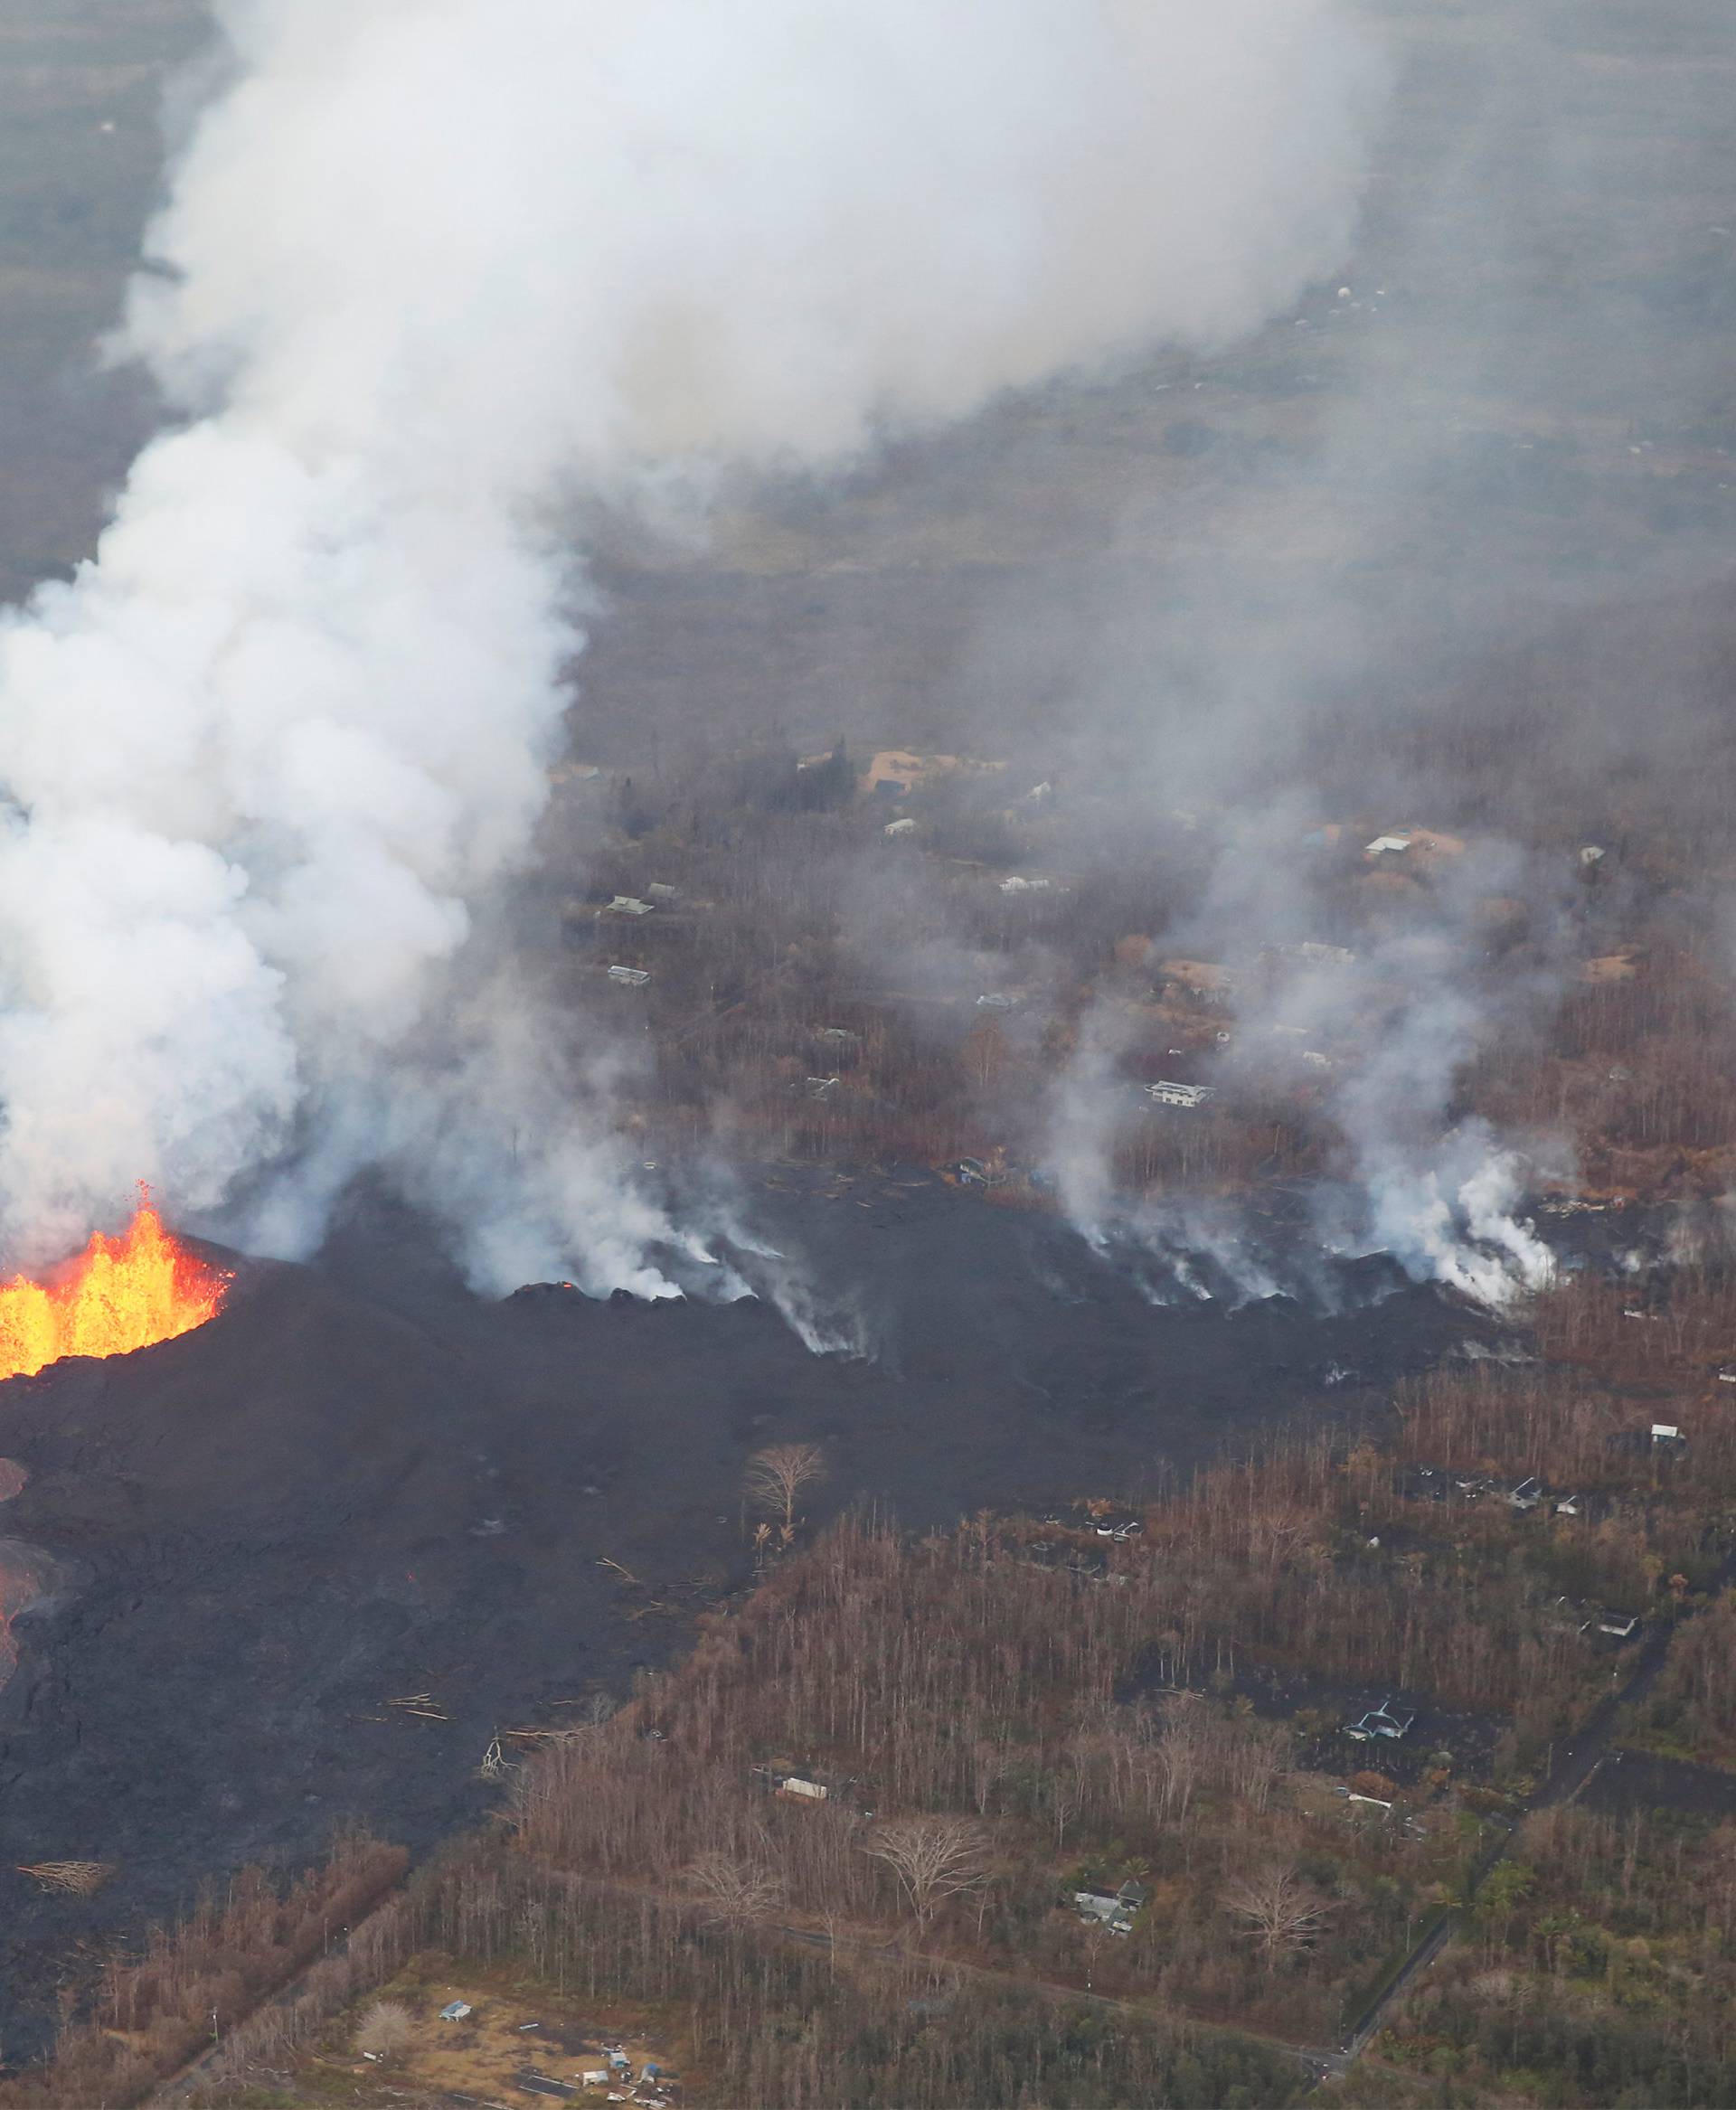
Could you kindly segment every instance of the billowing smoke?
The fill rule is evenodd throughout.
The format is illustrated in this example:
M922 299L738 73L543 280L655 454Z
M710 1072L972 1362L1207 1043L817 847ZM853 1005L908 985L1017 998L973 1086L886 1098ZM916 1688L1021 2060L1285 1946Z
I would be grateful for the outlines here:
M38 1260L118 1213L143 1176L182 1214L223 1210L260 1247L305 1251L356 1170L378 1163L464 1228L474 1277L497 1288L541 1272L656 1291L707 1258L635 1184L609 1126L607 1058L574 1074L552 1066L485 927L490 893L522 864L543 798L583 598L564 522L575 498L689 510L729 465L779 472L851 457L888 429L956 417L996 391L1166 338L1210 347L1241 333L1338 257L1348 237L1374 66L1335 0L222 0L215 84L176 166L117 346L146 363L183 418L140 455L92 563L41 592L0 634L0 737L9 810L0 847L0 1230L14 1258Z
M1643 121L1639 82L1695 79L1691 54L1727 48L1729 20L1715 10L1557 12L1493 8L1403 12L1395 126L1375 148L1371 209L1337 285L1318 288L1248 353L1165 372L1178 463L1204 560L1147 499L1127 540L1155 551L1133 596L1111 575L1077 616L1009 611L994 664L1010 681L1026 662L1066 665L1074 741L1043 767L1114 788L1133 823L1102 834L1164 871L1122 929L1156 935L1160 954L1226 964L1237 975L1231 1045L1187 1058L1250 1130L1264 1084L1335 1145L1311 1216L1333 1251L1389 1250L1411 1274L1499 1303L1544 1280L1550 1256L1525 1215L1525 1195L1571 1170L1567 1135L1593 1138L1590 1182L1627 1184L1600 1138L1622 1131L1641 1092L1627 1066L1599 1069L1599 1114L1524 1083L1577 1042L1548 1028L1586 994L1589 961L1624 928L1613 842L1722 838L1703 804L1722 797L1714 694L1729 695L1727 642L1716 685L1694 669L1709 622L1688 612L1729 608L1729 439L1722 361L1733 286L1728 215L1698 217L1698 141L1716 92L1690 114L1661 91ZM1142 1220L1159 1248L1176 1219L1117 1200L1109 1171L1139 1119L1178 1132L1204 1116L1141 1108L1126 1065L1104 1067L1092 1041L1064 1085L1051 1144L1081 1231ZM1701 886L1714 857L1670 850L1670 889ZM1226 1188L1270 1183L1249 1165ZM1346 959L1302 971L1307 950Z
M1136 1199L1117 1186L1115 1148L1136 1123L1198 1124L1202 1111L1151 1105L1119 1066L1133 1014L1109 1002L1091 1010L1054 1094L1046 1148L1063 1206L1087 1242L1148 1283L1161 1298L1296 1296L1329 1309L1352 1292L1331 1263L1386 1254L1414 1280L1438 1282L1488 1306L1499 1306L1553 1278L1552 1255L1522 1210L1529 1189L1571 1170L1564 1145L1548 1135L1504 1135L1458 1106L1460 1081L1498 1022L1509 1029L1529 1011L1541 1020L1561 987L1545 916L1531 967L1487 964L1479 907L1507 890L1547 909L1552 890L1514 847L1494 841L1457 843L1439 859L1426 901L1408 902L1394 928L1363 937L1358 949L1307 937L1324 915L1327 889L1311 867L1297 815L1281 801L1275 813L1230 824L1194 914L1171 935L1176 948L1234 963L1235 1021L1204 1064L1213 1089L1246 1100L1269 1086L1283 1097L1307 1083L1337 1142L1333 1159L1274 1227L1231 1199L1184 1193ZM1384 1286L1372 1277L1355 1294L1375 1294Z

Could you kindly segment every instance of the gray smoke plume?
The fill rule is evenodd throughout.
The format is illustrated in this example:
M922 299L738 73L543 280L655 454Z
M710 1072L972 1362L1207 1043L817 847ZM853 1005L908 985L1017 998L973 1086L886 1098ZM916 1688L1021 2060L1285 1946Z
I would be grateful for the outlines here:
M139 456L94 560L0 630L0 743L7 806L0 854L0 1231L11 1258L35 1262L119 1214L143 1176L177 1213L226 1221L265 1250L306 1251L354 1173L378 1163L461 1229L473 1279L492 1289L553 1272L657 1293L710 1261L648 1197L608 1123L608 1057L561 1073L478 928L491 893L523 863L545 795L582 590L560 521L575 497L682 511L730 464L779 471L848 459L885 430L957 417L996 391L1162 340L1222 344L1288 300L1344 247L1378 69L1336 0L221 0L222 46L156 225L116 349L146 363L182 417Z
M1157 932L1161 951L1255 971L1263 947L1342 947L1354 964L1249 974L1235 1000L1234 1044L1200 1069L1231 1098L1262 1074L1303 1087L1343 1145L1316 1222L1334 1250L1388 1249L1411 1274L1499 1303L1539 1284L1550 1265L1522 1197L1567 1170L1566 1144L1467 1116L1465 1087L1478 1063L1534 1044L1593 929L1576 845L1609 843L1635 796L1657 831L1688 834L1722 789L1712 682L1694 669L1704 633L1681 618L1696 591L1728 608L1729 512L1727 343L1732 274L1722 109L1733 34L1728 11L1592 6L1574 14L1528 5L1390 10L1399 62L1392 127L1374 146L1369 207L1336 284L1314 290L1249 351L1176 372L1183 459L1200 462L1194 543L1163 538L1160 509L1127 528L1154 556L1137 599L1107 587L1077 624L1010 617L997 665L1048 655L1067 664L1078 775L1117 784L1153 839L1177 805L1190 809L1182 905ZM1088 1238L1129 1211L1101 1190L1131 1090L1090 1041L1062 1091L1051 1145ZM1363 840L1419 828L1458 831L1461 855L1362 857ZM1497 960L1489 921L1504 902L1528 924L1527 941Z

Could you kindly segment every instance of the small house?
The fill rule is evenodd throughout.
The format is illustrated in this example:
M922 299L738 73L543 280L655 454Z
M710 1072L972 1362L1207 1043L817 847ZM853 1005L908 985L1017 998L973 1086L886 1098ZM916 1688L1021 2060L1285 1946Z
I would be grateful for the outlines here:
M1073 1891L1072 1901L1080 1918L1087 1924L1096 1923L1107 1926L1111 1933L1124 1936L1130 1933L1134 1918L1151 1896L1148 1887L1129 1879L1112 1893L1095 1887Z
M1208 1102L1216 1096L1214 1088L1170 1080L1158 1080L1144 1087L1146 1096L1157 1104L1185 1108L1196 1108Z
M1082 1917L1097 1918L1107 1922L1116 1917L1119 1910L1119 1901L1113 1893L1095 1889L1085 1889L1073 1892L1073 1902Z
M653 912L653 903L638 898L618 894L600 910L600 914L623 916L635 918L641 918Z
M1656 1422L1651 1425L1650 1435L1653 1446L1669 1449L1685 1448L1685 1441L1678 1425Z
M638 987L646 985L651 978L650 971L622 965L610 965L607 971L609 979L618 985Z
M1505 1500L1516 1510L1527 1513L1540 1505L1543 1498L1543 1484L1537 1477L1526 1477L1506 1491Z
M1378 1739L1392 1741L1402 1740L1409 1733L1416 1719L1415 1710L1400 1706L1390 1698L1356 1721L1344 1725L1343 1733L1353 1740L1365 1742Z
M1629 1640L1635 1636L1640 1625L1639 1615L1620 1611L1606 1610L1596 1615L1590 1624L1597 1633L1622 1641Z
M1378 860L1385 856L1401 854L1410 848L1412 837L1407 834L1391 834L1379 836L1365 845L1364 856L1371 860Z
M606 2086L609 2077L608 2068L590 2068L582 2070L580 2077L582 2085L588 2087Z
M906 816L884 824L883 833L888 837L902 836L914 831L916 824L914 818Z
M439 2011L439 2019L443 2021L459 2021L469 2016L473 2011L471 2004L461 2000L454 2000Z

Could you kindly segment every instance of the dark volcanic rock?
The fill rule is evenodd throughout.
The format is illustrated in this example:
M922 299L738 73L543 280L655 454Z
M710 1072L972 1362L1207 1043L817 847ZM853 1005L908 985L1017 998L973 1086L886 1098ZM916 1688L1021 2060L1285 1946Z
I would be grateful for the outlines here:
M489 1805L476 1766L496 1729L551 1718L681 1644L683 1615L626 1616L650 1597L692 1610L742 1573L739 1483L747 1451L786 1437L824 1441L834 1470L813 1518L867 1493L920 1527L993 1502L1088 1493L1137 1496L1163 1465L1186 1464L1317 1397L1312 1372L1353 1364L1372 1388L1434 1358L1468 1329L1466 1316L1419 1290L1331 1319L1279 1300L1243 1310L1156 1310L1056 1223L926 1185L862 1180L849 1192L761 1195L788 1250L808 1254L828 1295L856 1291L874 1360L811 1356L767 1304L598 1302L566 1293L482 1302L460 1286L418 1224L379 1208L336 1236L317 1269L243 1262L229 1308L198 1333L113 1362L74 1361L0 1388L0 1441L30 1472L5 1526L77 1579L19 1622L20 1669L0 1699L0 2026L11 2058L38 2045L70 1940L178 1909L201 1878L308 1856L347 1817L420 1850ZM42 1898L13 1869L44 1857L116 1861L113 1886L92 1901ZM1365 1409L1373 1393L1336 1388L1333 1412ZM390 1704L426 1693L440 1720Z

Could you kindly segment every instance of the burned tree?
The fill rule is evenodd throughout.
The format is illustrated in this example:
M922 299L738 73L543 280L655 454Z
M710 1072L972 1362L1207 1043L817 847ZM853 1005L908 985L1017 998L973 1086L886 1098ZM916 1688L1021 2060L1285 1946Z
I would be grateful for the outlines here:
M784 1890L770 1870L761 1863L740 1860L726 1853L713 1851L693 1862L687 1871L690 1880L708 1902L707 1923L738 1928L762 1921L782 1899Z
M797 1505L805 1492L826 1478L826 1468L821 1447L808 1443L771 1446L750 1457L743 1477L744 1493L750 1505L778 1518L787 1534L794 1531Z
M986 1880L986 1838L980 1827L970 1820L947 1815L932 1815L890 1822L878 1826L862 1850L890 1867L920 1927L925 1929L933 1917L951 1898L980 1888Z
M415 2039L415 2024L408 2009L401 2002L381 1999L372 2003L364 2011L355 2031L354 2041L356 2051L383 2060L393 2058L404 2052Z
M1272 1862L1251 1874L1236 1879L1222 1893L1222 1901L1228 1911L1247 1923L1242 1932L1262 1950L1269 1968L1274 1968L1281 1953L1308 1946L1335 1907L1303 1881L1294 1866Z

